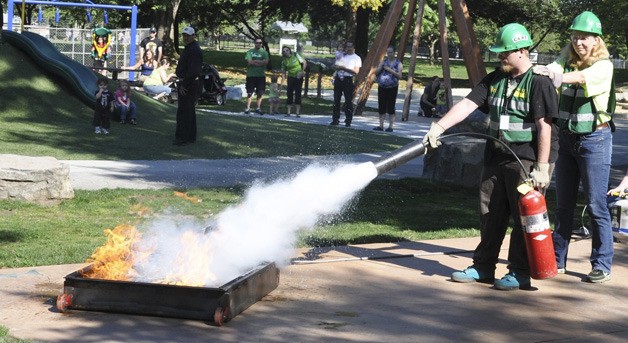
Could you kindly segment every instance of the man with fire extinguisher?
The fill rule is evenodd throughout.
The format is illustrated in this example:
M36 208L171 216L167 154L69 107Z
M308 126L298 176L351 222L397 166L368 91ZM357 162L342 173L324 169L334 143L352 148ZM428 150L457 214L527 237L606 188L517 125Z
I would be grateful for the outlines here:
M474 252L472 265L462 271L453 272L451 279L457 282L494 282L494 288L501 290L527 289L531 287L530 270L518 206L519 198L517 187L531 176L535 187L543 191L550 182L554 163L557 157L557 142L552 121L558 114L558 101L555 89L549 78L533 74L528 50L533 44L530 34L523 25L512 23L502 27L497 34L495 43L489 50L496 53L501 63L500 68L487 75L467 96L448 111L443 118L434 123L422 141L429 143L428 147L435 148L440 145L439 136L447 129L462 121L478 108L489 115L490 121L488 131L493 140L488 140L486 145L480 190L481 240ZM509 271L503 278L494 281L499 252L511 218L513 223L508 255ZM509 147L521 161L525 169L523 171L515 156L504 146Z

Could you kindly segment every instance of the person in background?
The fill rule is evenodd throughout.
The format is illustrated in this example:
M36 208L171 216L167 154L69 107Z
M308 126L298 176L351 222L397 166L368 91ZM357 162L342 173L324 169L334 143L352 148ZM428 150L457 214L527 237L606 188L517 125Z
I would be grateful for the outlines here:
M171 78L176 77L176 73L168 73L170 66L169 60L167 58L163 58L160 62L160 66L155 69L146 79L143 84L144 91L152 95L154 99L159 99L165 96L169 96L172 92L172 88L166 84Z
M513 223L508 254L509 272L502 278L494 281L494 288L500 290L531 289L529 264L524 239L524 234L518 207L520 195L516 189L530 176L535 187L544 192L551 179L552 163L556 160L558 145L552 121L558 114L558 103L557 94L551 80L546 77L533 74L528 50L534 43L526 27L513 22L502 27L497 34L495 44L488 49L498 54L500 68L488 74L472 90L468 95L449 110L443 118L432 124L423 141L429 143L430 149L440 145L439 137L444 131L462 121L478 108L490 115L488 134L496 140L487 140L480 186L480 207L481 223L480 242L473 253L473 264L464 270L454 272L450 278L456 282L493 282L502 242L506 234L511 218ZM514 152L515 156L499 142L503 143ZM517 158L522 162L523 170Z
M98 89L95 93L95 97L96 103L95 103L93 120L92 122L95 129L95 134L109 134L110 124L110 112L112 112L114 104L114 99L108 89L108 80L105 78L99 78L96 83L97 83Z
M344 55L344 43L340 42L337 47L337 48L335 52L335 59L334 64L336 64ZM333 85L335 81L334 81L337 74L337 71L335 70L332 76L332 83Z
M245 55L245 60L247 64L246 82L247 100L247 104L244 113L249 114L253 94L255 93L257 97L257 108L255 112L260 115L264 115L261 109L263 95L265 91L266 81L265 73L267 65L269 61L269 54L262 46L263 42L261 38L256 38L254 41L254 48L247 51Z
M181 54L175 73L179 79L178 86L178 106L177 110L175 138L173 145L180 146L195 143L197 131L195 105L198 98L200 83L200 76L203 60L202 50L196 40L195 29L189 26L183 29L182 34L185 46L184 50Z
M131 101L131 95L130 84L128 80L119 80L119 86L114 95L115 99L115 106L120 112L120 124L126 124L127 113L130 118L130 123L133 125L137 125L136 107L135 103Z
M378 66L375 72L377 78L378 88L378 97L379 125L373 129L382 132L386 115L387 113L389 117L389 124L385 132L393 132L393 128L395 119L395 110L398 91L398 87L399 81L402 76L402 64L395 56L395 52L393 47L389 46L386 52L386 56Z
M91 55L94 60L94 68L96 68L100 74L106 76L108 71L105 69L107 65L107 61L111 53L111 48L107 41L107 37L100 35L97 36L92 48L92 53Z
M420 105L421 111L418 116L432 117L435 114L437 105L436 103L437 99L437 93L440 88L441 80L436 76L434 76L431 82L426 86L422 95L420 99Z
M135 70L140 69L140 74L138 78L141 82L145 81L148 76L158 67L158 63L153 56L155 56L153 50L148 50L142 55L143 57L139 60L138 60L136 64L132 66L123 66L122 69Z
M448 110L446 94L446 88L445 84L441 82L441 83L437 92L436 97L436 111L435 116L440 117L445 114Z
M287 109L286 116L291 116L291 108L293 103L295 104L296 112L296 116L300 118L300 112L302 93L302 87L304 79L304 71L307 67L307 61L297 52L292 52L289 46L284 46L282 49L282 67L283 79L287 79L287 91L286 89L287 97L286 101Z
M271 75L271 83L269 89L269 114L273 115L278 114L278 112L280 101L279 95L280 93L280 87L278 83L278 77L275 75Z
M160 61L163 56L163 44L160 39L155 36L157 32L155 27L151 27L149 32L149 36L144 38L140 43L140 56L144 56L146 51L152 51L155 61Z
M606 195L615 195L621 197L625 197L628 193L628 170L627 168L626 174L618 186L609 190Z
M334 96L333 113L331 125L339 125L340 111L340 105L342 97L344 96L345 126L350 128L353 116L353 96L355 89L353 77L358 74L362 64L362 60L355 52L355 48L353 42L346 42L345 45L344 55L340 60L335 63L333 67L336 71L334 82Z
M559 104L560 111L557 123L560 129L559 140L559 155L556 165L556 189L557 203L553 239L559 273L565 273L569 244L574 226L574 214L580 184L583 188L588 213L591 221L592 248L590 258L592 269L585 279L589 282L600 283L611 279L611 267L614 253L611 220L607 206L606 195L608 189L612 150L612 132L615 128L611 118L615 108L613 77L613 65L609 58L609 53L602 38L602 25L597 16L591 12L585 11L573 19L571 26L571 42L564 48L556 61L546 66L536 66L535 73L549 76L560 91Z

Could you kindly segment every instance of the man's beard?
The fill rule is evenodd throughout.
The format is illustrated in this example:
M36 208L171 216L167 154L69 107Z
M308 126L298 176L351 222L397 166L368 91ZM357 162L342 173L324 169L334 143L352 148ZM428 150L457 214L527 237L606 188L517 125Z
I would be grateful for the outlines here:
M502 72L510 74L513 70L514 69L513 66L509 65L501 65L500 68Z

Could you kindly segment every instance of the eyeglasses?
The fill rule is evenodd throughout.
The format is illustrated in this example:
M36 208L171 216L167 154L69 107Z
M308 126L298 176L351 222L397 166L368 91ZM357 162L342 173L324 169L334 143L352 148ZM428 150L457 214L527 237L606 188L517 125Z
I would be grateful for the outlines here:
M585 41L592 37L594 37L593 35L575 34L571 36L571 38L572 42Z
M518 51L520 50L511 50L509 51L505 51L498 54L498 58L503 59L503 58L507 58L509 56L513 53Z

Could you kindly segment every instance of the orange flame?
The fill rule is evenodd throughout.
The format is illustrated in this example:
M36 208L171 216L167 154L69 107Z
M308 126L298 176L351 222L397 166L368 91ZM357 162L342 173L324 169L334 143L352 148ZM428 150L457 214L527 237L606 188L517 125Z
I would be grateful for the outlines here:
M86 262L91 263L91 267L81 272L82 276L86 278L125 281L131 281L138 275L137 271L133 268L134 264L148 263L153 248L143 250L137 249L137 244L143 236L134 226L121 224L112 230L108 229L103 231L107 236L107 242L102 246L97 248L92 255ZM150 282L176 285L201 286L214 282L216 278L210 270L212 258L208 252L210 248L209 241L198 236L203 234L189 230L184 232L178 237L173 237L173 244L179 244L182 248L177 255L172 257L179 268L171 272L163 280L155 280Z
M190 196L185 193L176 191L174 193L175 197L176 196L184 199L194 203L199 203L203 200L197 197Z
M106 279L124 281L128 280L132 269L133 262L132 245L140 240L141 235L134 226L121 224L112 230L108 229L103 231L107 236L107 242L102 246L96 249L90 258L86 261L92 264L90 269L84 272L82 276L89 278Z

